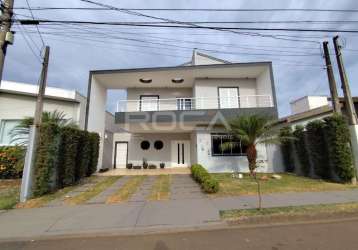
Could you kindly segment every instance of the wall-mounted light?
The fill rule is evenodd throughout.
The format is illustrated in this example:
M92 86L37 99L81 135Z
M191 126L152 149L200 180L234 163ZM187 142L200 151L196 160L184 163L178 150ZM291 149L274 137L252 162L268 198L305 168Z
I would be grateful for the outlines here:
M139 80L141 83L148 84L152 82L152 79L148 78L140 78L140 80Z
M184 79L182 78L176 78L172 79L172 82L176 84L183 83L184 81Z

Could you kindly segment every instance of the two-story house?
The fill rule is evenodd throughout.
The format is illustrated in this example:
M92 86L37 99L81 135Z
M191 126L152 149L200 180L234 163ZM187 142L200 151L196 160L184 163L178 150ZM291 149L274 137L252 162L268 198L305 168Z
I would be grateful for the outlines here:
M187 167L199 162L211 172L238 171L247 171L247 163L244 145L225 150L219 145L232 139L226 132L225 127L230 119L245 114L258 114L269 115L273 118L277 119L277 109L273 75L271 62L231 63L194 51L192 59L189 63L174 67L145 68L116 70L102 70L90 72L86 121L87 130L98 132L101 136L99 168L104 167L125 168L127 163L141 166L144 158L150 164L159 165L164 162L166 167ZM105 113L107 94L108 89L126 89L127 99L118 101L114 127L112 131L105 131ZM270 146L261 146L258 151L259 159L263 160L261 171L270 172L281 171L281 160L278 148Z

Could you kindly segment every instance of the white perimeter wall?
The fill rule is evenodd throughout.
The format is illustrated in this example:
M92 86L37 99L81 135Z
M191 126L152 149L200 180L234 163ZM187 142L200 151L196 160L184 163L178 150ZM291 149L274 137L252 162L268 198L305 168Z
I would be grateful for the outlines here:
M107 93L107 89L102 86L98 83L94 77L92 77L90 95L90 100L88 116L88 121L87 130L91 132L97 132L100 136L100 143L99 156L97 170L101 168L103 163L104 141L105 130L106 110Z
M249 172L248 166L248 162L246 156L212 156L211 147L211 133L208 131L197 131L196 140L197 138L197 162L202 165L210 172L231 172L235 171L244 172ZM258 161L262 160L263 162L257 170L259 172L264 172L268 173L273 172L282 172L283 168L282 167L281 158L279 148L275 147L267 147L264 145L257 145ZM269 158L267 155L271 154Z

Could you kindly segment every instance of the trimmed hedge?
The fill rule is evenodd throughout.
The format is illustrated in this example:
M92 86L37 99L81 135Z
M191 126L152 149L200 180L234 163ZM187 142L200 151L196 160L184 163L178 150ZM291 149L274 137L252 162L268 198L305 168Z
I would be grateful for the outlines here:
M200 184L203 190L207 193L214 193L218 192L219 188L219 182L210 175L204 167L199 164L196 164L191 167L191 171L193 179Z
M331 179L331 171L328 156L328 151L324 133L326 124L320 120L314 120L316 121L309 122L306 127L307 133L307 139L308 143L307 147L313 166L315 174L320 177L324 179Z
M281 150L282 148L283 158L284 164L286 172L294 172L295 168L294 164L293 151L293 145L290 139L282 139ZM280 137L285 137L289 138L293 136L291 127L287 126L280 129Z
M10 179L21 178L23 169L24 162L23 162L25 151L23 147L17 146L3 146L1 147L0 148L0 179Z
M35 176L33 192L35 196L40 196L56 189L65 187L76 183L86 176L92 175L97 169L99 150L99 135L95 133L90 133L86 131L82 131L72 127L63 127L61 128L54 124L45 124L40 127L39 142L37 149L35 164Z
M351 180L355 175L355 169L353 163L353 158L350 146L350 134L348 124L344 117L339 115L334 115L323 119L326 123L325 129L329 154L328 155L329 161L334 171L342 181L347 182Z
M60 132L60 151L58 164L59 176L59 184L61 188L66 186L73 185L76 181L76 168L80 167L75 165L78 163L78 158L83 157L78 154L78 150L80 139L80 131L74 128L68 127L63 127Z
M54 183L53 182L53 174L55 170L57 161L58 151L58 139L59 127L55 124L48 123L41 126L39 130L38 141L36 150L34 178L34 183L33 192L34 196L40 196L48 193L53 190Z
M305 176L309 176L310 172L310 165L309 154L306 147L306 137L304 129L304 127L299 125L295 127L295 132L294 130L293 135L296 139L294 142L294 146L296 154L300 164L302 174Z
M92 174L96 172L97 168L99 153L99 147L100 139L99 134L91 132L93 133L89 133L89 137L90 151L89 150L90 154L89 164L86 173L87 171L87 176L91 176Z

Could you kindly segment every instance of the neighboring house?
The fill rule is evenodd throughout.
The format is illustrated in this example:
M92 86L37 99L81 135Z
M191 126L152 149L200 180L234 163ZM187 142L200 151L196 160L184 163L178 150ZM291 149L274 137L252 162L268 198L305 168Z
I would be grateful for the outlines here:
M279 119L278 124L281 126L290 126L293 128L298 125L304 126L311 121L319 119L323 119L333 114L333 109L330 102L330 98L326 96L305 96L293 101L290 103L291 107L291 115L284 117ZM340 96L339 100L341 108L343 115L346 111L344 98ZM353 100L356 112L358 112L358 97L353 97Z
M24 117L34 117L36 103L38 90L38 86L36 85L7 81L2 81L0 87L0 145L11 145L11 138L9 133ZM51 112L57 110L64 113L67 119L72 119L80 128L84 129L85 121L86 98L75 91L62 89L59 88L47 87L45 92L44 105L43 110Z
M211 172L238 171L248 171L248 166L245 153L245 147L240 146L223 151L219 145L232 139L227 134L224 127L229 119L245 114L261 114L268 115L277 120L277 108L272 68L271 62L231 63L194 51L192 61L181 66L171 67L147 68L91 71L88 90L88 101L86 119L86 126L89 131L97 132L101 135L99 161L98 168L125 168L127 163L142 165L143 159L158 166L163 162L166 167L187 167L195 163L200 163ZM276 147L270 146L260 146L258 152L259 159L263 161L261 171L269 172L282 171L280 150ZM111 129L105 127L105 112L108 89L121 89L127 91L127 99L118 101L115 123Z

